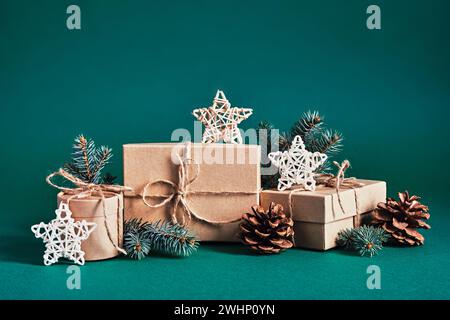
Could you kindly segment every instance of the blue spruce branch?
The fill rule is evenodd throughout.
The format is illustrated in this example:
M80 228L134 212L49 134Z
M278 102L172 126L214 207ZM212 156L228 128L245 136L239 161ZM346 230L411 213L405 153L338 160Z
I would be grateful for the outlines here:
M143 243L146 250L148 245L148 249L144 256L153 253L179 257L187 257L197 250L199 244L195 237L187 229L180 225L169 222L164 222L160 221L152 223L148 223L144 222L140 219L133 219L125 222L125 230L124 245L125 249L131 258L138 259L142 259Z
M336 241L338 245L343 247L349 250L353 250L358 252L362 256L369 256L371 257L377 254L381 251L383 247L383 243L387 242L390 236L384 229L371 226L360 226L360 227L349 229L345 229L340 232L339 233Z
M109 162L112 156L112 150L104 145L97 149L94 142L92 139L87 139L84 135L80 135L75 138L73 146L72 161L64 165L64 168L70 173L80 179L88 183L102 183L103 179L101 174L103 169Z

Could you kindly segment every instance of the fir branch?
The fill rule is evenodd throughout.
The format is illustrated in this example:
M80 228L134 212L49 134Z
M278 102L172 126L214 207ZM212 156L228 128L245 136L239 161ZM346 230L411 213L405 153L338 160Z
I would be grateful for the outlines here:
M124 225L124 234L131 233L135 233L140 232L145 230L145 228L148 224L148 222L143 222L142 219L132 218L134 219L127 220Z
M98 181L102 180L100 174L101 176L101 172L104 168L109 162L112 156L112 149L106 146L101 146L100 148L96 150L95 154L94 163L95 166L93 172L94 176L93 179L94 181Z
M112 151L110 148L103 146L96 148L94 141L91 139L87 139L84 135L80 135L75 138L72 155L72 161L64 165L64 167L69 173L88 183L98 183L102 182L101 172L109 162L112 156Z
M147 256L151 249L151 244L146 234L145 229L148 224L147 222L142 222L142 219L135 219L137 218L126 221L124 225L124 248L130 258L140 260Z
M185 228L178 224L159 221L146 226L146 231L152 246L152 251L168 255L181 257L185 257L190 255L197 250L198 242L192 234Z
M103 176L102 183L106 184L111 185L115 184L117 179L117 176L112 175L112 174L108 172Z
M343 137L341 133L337 131L333 130L326 130L320 134L320 136L315 139L310 145L309 151L314 152L320 152L326 154L330 157L338 153L342 150L343 142Z
M132 219L125 222L124 233L124 247L130 257L134 259L142 259L142 254L147 255L152 252L173 256L181 257L185 257L190 255L197 250L199 243L191 233L185 228L178 224L173 224L169 222L163 222L159 221L154 223L143 222L142 219Z
M343 230L338 233L338 236L336 241L337 245L343 247L347 249L351 249L353 245L352 239L353 233L353 229L348 228Z
M264 129L268 131L272 130L273 129L273 125L269 122L265 120L258 122L258 129Z
M387 242L390 236L384 229L376 227L370 226L361 226L356 228L350 229L346 229L339 232L337 237L336 242L339 246L342 246L348 249L357 251L361 256L372 256L379 253L383 247L383 243Z
M298 119L292 127L289 134L291 142L293 138L298 135L301 136L302 140L305 140L305 137L308 135L314 136L316 132L320 131L323 125L323 119L320 115L318 111L307 111Z
M312 140L309 144L310 145L306 144L308 150L312 152L320 152L325 154L329 157L326 162L315 171L321 173L325 173L330 171L330 167L331 159L342 150L343 144L343 137L341 133L337 131L333 130L326 130L325 132L321 133L321 135Z
M146 236L145 232L129 232L124 234L124 248L130 258L140 260L147 256L151 249L151 245L150 240Z

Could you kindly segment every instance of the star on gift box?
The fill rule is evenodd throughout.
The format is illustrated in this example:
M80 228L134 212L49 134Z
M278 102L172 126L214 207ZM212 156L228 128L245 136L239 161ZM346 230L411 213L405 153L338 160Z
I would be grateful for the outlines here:
M238 125L252 114L252 109L248 108L231 107L230 103L227 99L222 91L218 90L213 101L213 105L207 108L200 108L193 110L193 114L198 120L202 122L205 127L202 140L203 143L213 143L222 140L226 143L242 144L242 137Z
M61 202L58 209L55 212L57 217L47 224L42 222L31 227L32 232L34 233L36 238L42 238L46 248L43 258L44 258L44 264L49 265L58 262L59 258L66 258L80 265L84 265L85 261L84 256L85 253L81 250L81 242L87 239L91 233L96 227L95 223L88 222L84 220L80 221L75 221L71 216L72 214L67 205L67 204Z
M269 152L268 157L275 166L279 168L280 177L278 181L278 190L281 191L291 188L295 184L302 185L307 190L314 191L316 183L314 179L314 171L320 167L327 159L327 155L319 152L314 152L314 153L307 151L301 137L297 135L294 138L291 146L288 151L281 152L281 151L270 153Z

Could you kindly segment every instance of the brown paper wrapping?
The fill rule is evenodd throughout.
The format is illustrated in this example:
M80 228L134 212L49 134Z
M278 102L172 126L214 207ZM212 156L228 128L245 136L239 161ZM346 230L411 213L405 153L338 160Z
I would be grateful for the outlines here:
M162 179L169 180L178 185L178 165L172 161L172 154L181 153L192 159L198 165L199 171L197 179L188 186L188 192L194 192L186 196L189 207L200 216L209 220L219 221L239 219L246 210L259 202L260 176L260 147L255 145L210 144L147 143L149 144L129 144L123 146L124 164L124 184L136 191L134 196L125 195L124 201L125 213L125 220L136 218L141 218L146 221L168 220L173 210L173 202L158 208L151 208L145 205L141 197L144 188L147 183ZM237 237L239 222L217 225L202 222L193 218L187 223L188 228L194 232L201 241L227 241L234 242L239 241ZM162 184L158 184L151 187L151 194L166 194L171 190ZM177 218L179 222L184 212L181 207L177 211ZM227 192L242 192L248 194L227 194ZM194 170L189 170L188 177L192 176ZM194 194L205 190L206 194ZM208 190L215 194L207 194Z
M75 221L84 220L96 223L96 227L86 240L82 241L81 248L85 253L85 261L91 261L109 259L119 255L118 251L113 245L108 236L106 227L102 202L100 197L91 197L87 198L79 199L74 198L69 201L69 208ZM123 196L119 194L104 192L105 196L106 219L111 235L112 239L117 246L121 247L123 242ZM59 206L60 202L67 203L67 199L71 196L60 192L57 197Z
M386 200L386 183L382 181L364 180L359 179L355 180L365 185L352 189L353 188L340 188L340 195L341 201L344 211L344 213L340 206L336 190L330 187L318 186L314 192L308 191L299 191L292 194L292 203L294 210L292 217L294 221L312 222L319 223L327 223L351 217L357 214L357 206L360 214L373 210L379 202ZM272 201L281 204L287 211L289 208L289 195L290 191L265 190L261 192L261 202L264 207L268 206Z
M295 191L291 196L293 211L291 214L294 221L294 229L296 233L296 246L310 249L325 250L335 247L335 238L340 230L354 226L354 217L371 211L376 208L379 202L385 201L386 197L386 183L382 181L364 180L356 180L364 185L363 186L354 188L340 188L340 197L343 210L340 205L338 195L335 188L322 186L318 186L314 192L308 191ZM284 207L286 212L289 212L289 195L291 191L265 190L261 192L261 205L267 208L272 201L280 204Z
M336 241L338 234L341 230L354 227L354 221L355 217L351 217L324 224L322 223L316 223L296 221L294 222L295 242L296 246L309 249L320 250L327 250L336 247ZM368 218L369 214L362 214L359 218L363 220Z

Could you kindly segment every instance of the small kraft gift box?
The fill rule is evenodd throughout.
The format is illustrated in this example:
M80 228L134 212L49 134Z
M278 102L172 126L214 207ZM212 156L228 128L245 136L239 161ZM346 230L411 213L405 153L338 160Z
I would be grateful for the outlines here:
M127 254L121 247L123 243L123 192L132 189L117 185L107 185L87 183L75 177L61 168L60 170L48 176L47 181L50 185L60 190L57 196L58 207L61 203L66 203L72 214L71 217L76 221L85 221L89 223L95 223L96 227L86 240L82 241L81 245L81 249L84 253L84 260L89 261L102 260L117 257L120 253ZM73 188L63 187L56 184L51 180L56 176L59 176L75 185Z
M84 257L86 261L102 260L117 257L122 251L120 249L123 243L123 197L119 194L104 192L105 199L103 201L100 196L94 194L89 197L81 199L71 199L68 205L72 213L72 217L76 221L84 221L95 223L96 227L89 237L81 243L81 250L85 253ZM58 206L62 202L66 203L71 196L61 191L57 196Z
M376 208L378 203L386 200L386 183L382 181L365 180L355 179L352 182L352 187L341 186L339 189L319 183L315 191L307 191L303 189L297 189L281 191L275 190L265 190L261 192L261 205L267 208L272 201L280 204L291 214L294 221L295 243L296 247L299 247L318 250L327 250L336 246L336 237L341 230L358 226L371 211Z
M161 220L168 220L185 226L196 235L200 241L219 241L238 242L239 221L244 211L259 201L260 183L260 149L259 145L225 144L213 143L209 144L189 143L156 143L128 144L123 146L124 166L124 184L133 189L134 193L125 193L124 204L124 212L125 220L140 218L144 221L153 222Z

